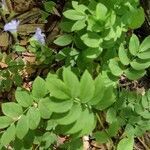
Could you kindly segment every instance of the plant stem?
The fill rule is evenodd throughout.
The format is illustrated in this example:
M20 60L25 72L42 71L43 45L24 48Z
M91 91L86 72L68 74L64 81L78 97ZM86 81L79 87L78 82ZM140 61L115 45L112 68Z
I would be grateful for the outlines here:
M113 150L115 147L112 140L109 135L102 122L98 113L96 113L96 117L97 117L99 123L104 131L108 136L109 138L109 142L112 144ZM106 145L107 149L109 150L108 145L107 147L107 143Z

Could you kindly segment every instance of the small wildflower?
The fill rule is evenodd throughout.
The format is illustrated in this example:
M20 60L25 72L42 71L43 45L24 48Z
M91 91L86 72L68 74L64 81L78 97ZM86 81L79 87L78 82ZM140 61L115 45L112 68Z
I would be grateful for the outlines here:
M45 43L45 34L43 34L40 28L37 28L35 33L33 37L33 39L39 42L44 45Z
M14 20L12 20L12 21L6 24L5 23L4 30L4 31L8 31L12 33L17 33L17 29L19 25L20 21Z

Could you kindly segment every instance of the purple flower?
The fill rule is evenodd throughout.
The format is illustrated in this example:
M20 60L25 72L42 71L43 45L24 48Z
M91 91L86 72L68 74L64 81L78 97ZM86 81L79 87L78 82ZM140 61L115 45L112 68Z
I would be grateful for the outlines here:
M44 45L45 43L45 34L43 34L40 28L37 28L35 33L33 37L35 40Z
M12 21L6 24L5 23L4 30L4 31L8 31L12 33L17 33L17 29L19 25L20 21L14 20L12 20Z

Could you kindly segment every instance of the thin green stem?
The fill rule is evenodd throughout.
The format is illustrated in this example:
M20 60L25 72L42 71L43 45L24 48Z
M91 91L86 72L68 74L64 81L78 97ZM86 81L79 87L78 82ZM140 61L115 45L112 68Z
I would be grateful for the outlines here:
M108 136L109 137L110 137L102 122L98 113L96 113L96 116L100 125L104 131ZM113 149L115 149L115 147L111 138L109 138L109 141L112 145ZM109 149L108 146L107 149ZM107 146L107 145L106 144L106 146Z

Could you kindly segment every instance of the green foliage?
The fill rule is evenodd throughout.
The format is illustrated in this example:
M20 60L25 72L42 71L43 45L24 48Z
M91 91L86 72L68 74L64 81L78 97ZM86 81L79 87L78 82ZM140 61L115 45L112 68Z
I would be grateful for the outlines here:
M2 104L2 111L4 116L0 118L0 127L5 131L1 139L1 145L3 146L7 145L17 137L18 139L23 140L28 134L30 130L35 130L41 127L41 123L43 122L45 127L44 131L48 130L58 133L56 134L71 135L77 137L81 137L84 135L90 134L95 128L97 120L96 115L93 109L104 110L115 102L114 91L112 91L112 86L108 85L104 85L104 80L100 74L96 79L93 79L89 72L87 71L84 72L80 80L78 78L70 69L64 67L62 75L64 80L58 78L60 77L50 74L47 76L46 81L38 76L33 83L33 88L31 92L28 92L18 88L15 94L16 102L10 102ZM105 92L111 89L111 93L110 91L107 98L104 93L103 96L99 97L99 93L102 88L106 89L102 92ZM12 133L12 135L7 140L8 133ZM110 131L112 135L115 131ZM53 125L51 121L54 121ZM96 81L98 81L98 86ZM72 85L74 82L74 86ZM42 87L41 89L38 87ZM46 128L46 124L48 125Z
M93 134L93 135L95 138L97 142L102 143L107 143L111 138L112 137L113 137L117 134L119 129L119 125L118 122L112 122L114 123L110 124L109 128L104 131L98 131Z
M54 13L54 10L56 6L55 2L54 2L50 0L51 1L47 0L43 2L45 3L43 4L44 6L43 5L44 9L42 10L41 11L43 21L44 20L46 20L50 15Z
M133 137L129 137L122 139L119 143L117 149L118 150L126 149L131 150L133 149L134 139Z
M90 1L88 5L84 4L80 4L76 1L72 1L72 5L73 9L66 10L63 14L65 15L63 16L69 20L64 21L66 22L70 22L71 27L71 31L69 32L75 31L75 34L79 37L77 38L81 38L82 42L89 47L100 47L102 42L102 47L111 41L115 41L119 38L120 38L122 33L129 27L133 28L134 29L139 27L144 21L144 13L142 8L137 9L135 4L133 5L132 6L130 2L127 3L122 1L123 2L118 3L112 2L112 6L110 6L110 4L105 2L105 1L100 3L94 1ZM140 19L136 19L137 21L138 22L133 21L136 15L140 16ZM120 13L119 8L121 11L123 8L126 13L127 14ZM83 30L82 35L78 35L78 31L81 32L78 30ZM126 23L126 18L128 18ZM63 30L63 25L62 28ZM117 8L118 5L118 9Z
M149 37L145 38L141 45L139 44L139 40L137 36L133 34L131 38L130 37L129 46L126 50L125 45L124 47L122 43L119 48L118 55L119 58L115 58L111 59L109 63L109 67L113 75L117 76L126 75L128 79L132 80L136 80L142 77L146 74L146 70L150 65L150 63L148 55L150 46L149 41L150 38Z
M58 4L50 0L45 0L41 9L42 18L46 21L53 13L54 19L60 17L61 21L59 24L60 34L54 37L52 32L44 45L31 38L25 47L18 43L14 44L10 49L11 53L8 55L5 53L0 53L0 98L6 92L15 91L14 98L11 94L11 101L6 101L1 104L0 129L1 129L0 144L1 149L9 146L13 149L53 149L53 145L59 145L59 148L66 150L79 150L83 149L82 137L89 135L99 143L110 143L118 150L133 150L134 138L143 135L145 132L150 131L150 90L146 89L142 94L136 89L131 91L128 84L136 82L149 73L148 70L150 66L150 36L146 37L143 41L133 33L134 29L140 28L144 21L145 17L143 8L141 8L138 0L89 0L85 1L81 0L77 1L67 0L62 13L60 8L62 1ZM28 78L29 82L33 80L32 87L27 90L22 87L22 80L26 78L22 75L28 68L37 70L36 76L32 75ZM23 57L24 52L31 53L35 60L31 64L27 61L22 61L19 57L15 58L12 54ZM58 142L60 136L66 137L66 141L60 146ZM2 16L3 20L13 18L13 15L8 17ZM52 23L52 27L57 30L59 28ZM51 35L53 40L49 42ZM122 79L125 83L122 87Z
M50 49L47 45L42 45L32 37L29 41L30 44L28 45L27 49L29 49L29 52L34 53L36 60L38 64L51 64L52 60L53 62L53 58L52 53L53 55L52 51L51 47Z
M1 141L0 141L2 146L7 145L13 140L14 140L15 136L15 129L16 131L15 126L13 123L11 126L7 128L7 129L3 134L1 137Z
M13 121L13 119L9 117L5 116L1 116L0 119L0 129L2 129L8 127Z
M45 82L42 78L38 77L34 80L33 84L32 91L33 98L34 96L37 102L39 98L45 97L45 96L47 93L46 83ZM39 88L40 87L42 88Z
M100 58L104 58L103 54L107 52L109 48L110 49L118 49L118 43L121 43L125 37L125 32L130 28L135 29L139 27L143 24L144 20L144 12L142 8L137 8L138 2L133 0L131 1L118 1L120 2L112 1L109 3L106 1L102 1L98 2L94 1L89 1L88 3L73 1L70 2L71 8L66 8L67 10L63 12L64 18L60 25L61 30L65 33L55 40L54 43L60 46L65 46L71 44L73 48L69 49L64 49L60 51L61 60L64 60L66 65L76 66L83 71L86 69L91 70L96 69L97 65L92 63L94 59L101 62L103 64L107 63ZM137 71L140 77L146 73ZM136 15L140 16L139 19L135 19ZM75 56L69 54L76 52ZM123 55L124 51L121 51L120 55ZM66 54L69 55L69 58L66 58ZM127 74L129 74L129 78L131 76L127 70ZM130 60L126 57L126 61ZM118 74L122 74L122 71ZM107 58L109 57L107 54Z
M22 90L19 88L18 88L15 93L15 97L17 102L23 107L28 107L32 105L33 101L33 97L26 91ZM24 100L25 98L25 102Z
M14 86L21 86L22 82L22 78L20 72L23 68L24 66L24 62L19 58L18 58L14 60L11 55L12 54L8 55L5 53L0 53L0 62L2 63L2 67L0 64L0 93L6 91L10 91L11 87Z
M2 111L4 114L5 115L12 118L13 119L14 117L14 119L19 117L23 112L22 107L20 105L13 102L8 102L10 103L3 103L2 106Z
M16 135L19 139L23 139L26 134L28 133L29 127L29 122L27 117L23 115L22 115L18 122L17 121L16 130Z
M54 43L60 46L64 46L69 45L72 41L72 36L68 35L63 35L61 36L54 41Z

